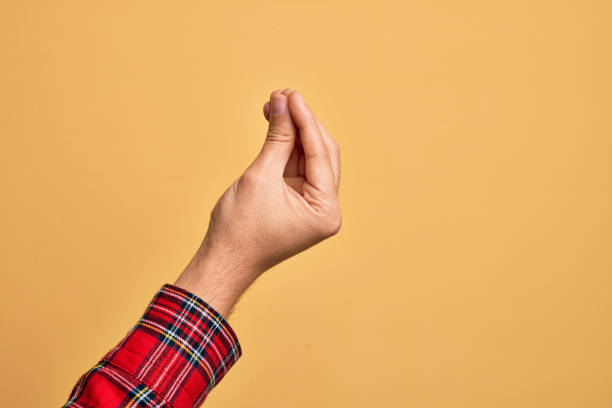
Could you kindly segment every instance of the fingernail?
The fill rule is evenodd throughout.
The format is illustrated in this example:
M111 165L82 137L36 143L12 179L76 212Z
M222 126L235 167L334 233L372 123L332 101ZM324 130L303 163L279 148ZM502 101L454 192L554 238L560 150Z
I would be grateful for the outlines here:
M271 111L273 115L281 115L285 113L287 108L287 102L285 97L281 96L271 97Z

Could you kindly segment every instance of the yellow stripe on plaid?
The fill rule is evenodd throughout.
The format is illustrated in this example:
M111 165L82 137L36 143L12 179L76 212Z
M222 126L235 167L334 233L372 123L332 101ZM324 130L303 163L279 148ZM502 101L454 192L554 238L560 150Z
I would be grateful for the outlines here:
M140 392L135 395L132 399L126 406L126 408L130 408L143 393L150 391L150 389L149 388L145 386Z
M212 313L208 311L205 305L200 302L196 299L194 299L190 298L190 299L206 312L207 315L217 321L222 328L224 332L230 339L234 340L233 337L227 329L226 325L220 320ZM165 290L166 290L182 297L185 298L185 294L174 290L170 288L166 287Z
M201 363L201 359L194 354L191 350L184 345L177 341L176 342L176 337L173 337L163 330L143 322L141 322L140 325L148 328L157 332L161 334L167 338L180 347L195 359L199 363ZM209 378L213 379L213 375L206 366L204 363L199 365L204 368L209 377Z

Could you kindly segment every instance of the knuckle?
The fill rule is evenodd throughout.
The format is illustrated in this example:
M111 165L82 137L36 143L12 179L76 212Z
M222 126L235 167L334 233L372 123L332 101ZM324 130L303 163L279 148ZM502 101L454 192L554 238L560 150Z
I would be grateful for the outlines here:
M342 217L339 211L337 211L327 216L323 224L322 229L322 233L327 237L335 235L340 231L342 224Z
M337 216L333 217L333 218L329 223L329 228L328 232L330 236L336 235L340 230L342 225L342 217L338 214Z
M241 183L247 185L259 185L263 183L263 177L260 172L249 169L249 170L245 171L241 177Z
M278 126L270 126L268 130L266 140L272 142L287 143L292 140L292 134L290 130L284 127Z

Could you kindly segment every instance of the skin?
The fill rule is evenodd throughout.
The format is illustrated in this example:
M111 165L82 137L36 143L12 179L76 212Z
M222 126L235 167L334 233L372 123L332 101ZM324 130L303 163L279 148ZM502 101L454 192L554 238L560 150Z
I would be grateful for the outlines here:
M337 233L341 226L341 216L338 198L338 190L340 175L340 156L338 146L297 91L286 89L272 92L269 101L264 104L264 115L270 124L261 151L244 173L232 183L219 199L211 213L209 226L203 242L175 284L199 296L225 317L229 316L234 305L245 290L263 273L275 265Z

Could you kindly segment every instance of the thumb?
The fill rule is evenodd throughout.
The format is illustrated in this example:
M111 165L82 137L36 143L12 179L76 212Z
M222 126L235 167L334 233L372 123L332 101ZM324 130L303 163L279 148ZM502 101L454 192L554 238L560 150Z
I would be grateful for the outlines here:
M269 126L265 142L260 153L256 159L259 165L277 174L282 176L294 146L296 137L296 129L291 118L288 108L288 101L286 97L277 90L270 95L270 111Z

